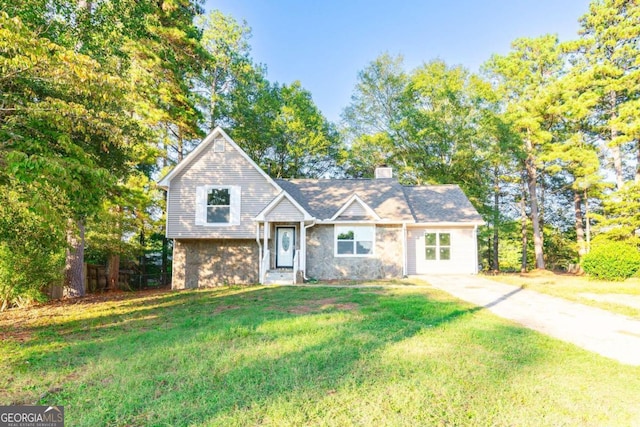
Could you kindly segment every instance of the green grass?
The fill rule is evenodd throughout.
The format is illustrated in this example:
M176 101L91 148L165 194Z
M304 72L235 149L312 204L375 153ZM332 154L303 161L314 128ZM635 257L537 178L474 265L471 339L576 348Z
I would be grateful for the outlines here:
M531 275L505 274L487 277L492 280L523 287L527 289L578 302L635 318L640 319L640 309L619 303L595 300L580 294L605 294L628 295L634 298L640 298L640 278L632 278L622 282L594 280L584 276L564 275L549 273L541 275Z
M626 366L518 326L434 290L415 288L393 289L250 287L174 292L128 294L67 304L55 304L0 314L0 330L4 336L0 346L0 404L38 403L64 405L67 426L115 425L119 426L282 425L402 425L591 426L640 424L640 368Z

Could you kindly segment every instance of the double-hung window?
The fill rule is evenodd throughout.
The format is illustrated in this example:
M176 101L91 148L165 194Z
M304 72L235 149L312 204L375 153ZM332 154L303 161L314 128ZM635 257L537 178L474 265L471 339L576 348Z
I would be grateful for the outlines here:
M196 189L196 225L215 226L239 225L240 221L240 186L201 186Z
M370 256L374 254L375 236L375 226L351 225L335 225L335 256Z
M231 214L231 192L229 188L210 188L207 193L206 220L207 223L229 223Z
M425 252L425 260L451 260L451 237L450 233L445 233L427 232L424 234Z

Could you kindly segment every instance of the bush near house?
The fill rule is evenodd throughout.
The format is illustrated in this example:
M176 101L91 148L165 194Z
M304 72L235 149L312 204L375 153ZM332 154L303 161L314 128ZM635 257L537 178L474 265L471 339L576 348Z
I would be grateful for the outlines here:
M583 269L589 276L600 279L611 280L624 280L636 274L640 269L640 252L635 244L616 241L605 241L593 247L589 254L584 257L582 264Z

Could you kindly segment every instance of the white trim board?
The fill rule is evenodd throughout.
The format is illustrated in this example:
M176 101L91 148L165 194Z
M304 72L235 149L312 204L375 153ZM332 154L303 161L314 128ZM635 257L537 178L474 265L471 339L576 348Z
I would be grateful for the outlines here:
M335 220L346 210L354 203L359 203L364 210L371 216L376 220L381 220L378 214L355 194L349 198L345 204L329 219L331 220Z

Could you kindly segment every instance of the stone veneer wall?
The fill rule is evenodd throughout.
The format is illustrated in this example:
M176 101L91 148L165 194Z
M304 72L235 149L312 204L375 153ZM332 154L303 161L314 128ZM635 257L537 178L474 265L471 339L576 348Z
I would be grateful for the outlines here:
M259 282L259 248L255 240L174 240L172 283L172 289L178 289L208 287L230 284L250 284Z
M307 277L312 277L321 280L346 279L365 280L402 277L403 267L402 227L389 225L381 226L376 226L376 235L375 254L371 257L334 257L334 225L317 225L308 229L307 234Z

